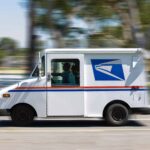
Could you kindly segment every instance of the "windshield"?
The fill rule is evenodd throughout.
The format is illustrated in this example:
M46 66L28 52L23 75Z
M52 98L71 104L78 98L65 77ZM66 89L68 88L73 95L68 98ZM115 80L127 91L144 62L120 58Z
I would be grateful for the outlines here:
M45 76L45 56L42 56L41 61L42 65L41 63L41 76ZM38 64L37 64L33 71L31 75L31 77L39 77L40 70L39 69Z

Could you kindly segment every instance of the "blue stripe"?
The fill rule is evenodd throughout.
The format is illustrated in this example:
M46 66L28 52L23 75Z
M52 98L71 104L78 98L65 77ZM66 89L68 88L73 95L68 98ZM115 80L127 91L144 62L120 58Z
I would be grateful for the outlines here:
M148 89L57 89L47 90L43 89L39 90L41 89L37 90L11 90L8 92L95 92L100 91L98 92L109 91L143 91L150 90L150 89L146 88Z

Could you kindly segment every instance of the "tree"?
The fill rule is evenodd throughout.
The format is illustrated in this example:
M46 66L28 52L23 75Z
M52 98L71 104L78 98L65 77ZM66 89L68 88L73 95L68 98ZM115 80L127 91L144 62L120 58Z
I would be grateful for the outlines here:
M131 17L131 23L133 38L138 47L145 47L145 37L143 32L142 31L142 26L140 18L140 15L137 3L137 0L126 0L128 5L130 17Z
M17 41L11 38L7 37L2 37L4 38L0 38L0 66L2 62L3 57L4 58L7 54L7 56L10 55L14 54L18 49L18 45Z
M55 47L61 47L60 45L61 41L62 33L63 32L66 25L67 24L63 24L62 21L65 18L62 18L61 14L65 12L63 12L61 11L62 9L62 7L66 9L68 9L68 6L65 5L68 4L62 1L44 0L27 0L26 2L28 9L28 49L28 61L27 66L30 72L33 70L35 57L36 51L36 44L37 36L35 31L38 29L43 29L51 33L55 39L57 46ZM54 11L52 12L53 9L56 9L57 7L59 11ZM54 16L57 16L60 15L58 18ZM54 8L52 7L53 5L54 2ZM59 14L59 12L60 10L61 12Z
M146 0L137 0L137 5L139 9L139 16L141 21L142 29L143 33L144 31L145 37L145 44L146 42L145 47L145 48L149 50L150 48L150 41L149 43L150 39L150 17L149 13L150 7L150 1Z
M64 35L69 24L68 20L67 15L71 13L71 7L68 2L69 1L55 0L50 0L40 1L40 0L37 2L37 6L36 11L37 12L36 19L36 28L41 29L49 33L52 37L54 44L55 42L55 47L59 48L64 46L63 43L62 38Z
M68 36L67 35L67 32L70 31L70 18L72 17L79 17L86 22L90 27L91 22L95 21L103 21L103 19L110 18L114 15L110 5L106 1L88 0L70 0L66 1L58 0L48 0L42 1L38 0L37 2L36 13L36 21L37 28L43 29L47 32L48 31L52 37L53 41L53 42L57 48L64 47L64 37Z
M1 38L0 41L0 49L7 52L12 53L16 51L18 47L17 41L13 39L8 37L3 37L5 38Z
M71 29L70 26L70 17L79 17L86 22L89 26L95 21L100 23L107 19L119 18L121 19L122 28L121 28L123 32L121 32L124 40L126 44L134 40L137 45L143 45L143 36L141 32L141 29L139 17L139 13L136 0L132 0L132 2L129 0L124 1L122 0L102 0L104 1L96 0L41 0L28 0L29 12L28 10L29 22L29 56L29 61L28 66L32 66L36 49L35 46L36 41L35 30L41 30L51 35L53 42L57 48L64 47L64 41L67 36L69 30L69 33ZM91 39L87 37L94 37L92 32L84 33L88 35L84 38ZM99 33L96 35L100 35L101 29L99 29ZM116 20L114 19L114 23ZM141 36L139 39L139 35ZM140 1L142 0L137 0Z

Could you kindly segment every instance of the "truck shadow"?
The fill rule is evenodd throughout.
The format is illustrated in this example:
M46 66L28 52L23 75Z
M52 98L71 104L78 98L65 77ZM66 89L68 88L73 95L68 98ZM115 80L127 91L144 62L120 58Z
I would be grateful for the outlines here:
M36 120L29 126L28 127L42 128L47 127L56 127L60 128L62 127L73 128L71 127L75 128L75 127L77 128L82 127L80 128L85 127L110 127L110 125L108 125L105 121L101 120L88 121L82 120L78 121L74 120ZM134 120L130 121L123 127L139 127L146 126L146 125L138 121L132 121ZM0 120L0 128L5 127L15 127L11 121L9 120ZM114 128L116 127L115 125Z
M81 121L71 120L65 120L61 121L56 120L54 121L36 121L31 125L34 127L107 127L111 126L109 125L103 120L99 120L93 121L95 120L89 121L87 121L83 120L85 121L79 120ZM139 123L141 122L133 121L129 121L127 125L125 126L133 126L137 127L144 126L144 124Z

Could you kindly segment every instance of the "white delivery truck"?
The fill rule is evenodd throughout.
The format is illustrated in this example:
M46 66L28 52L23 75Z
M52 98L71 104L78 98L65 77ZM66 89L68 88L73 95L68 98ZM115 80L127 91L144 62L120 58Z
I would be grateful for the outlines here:
M131 113L136 112L140 109L148 108L149 106L145 84L145 76L142 52L142 49L135 49L131 48L127 49L123 48L111 48L107 49L101 48L103 49L47 49L39 53L39 62L32 73L30 78L22 81L14 85L5 88L0 91L0 109L9 111L13 122L17 125L27 125L31 123L35 117L70 117L99 118L103 118L112 125L124 125L127 121Z

